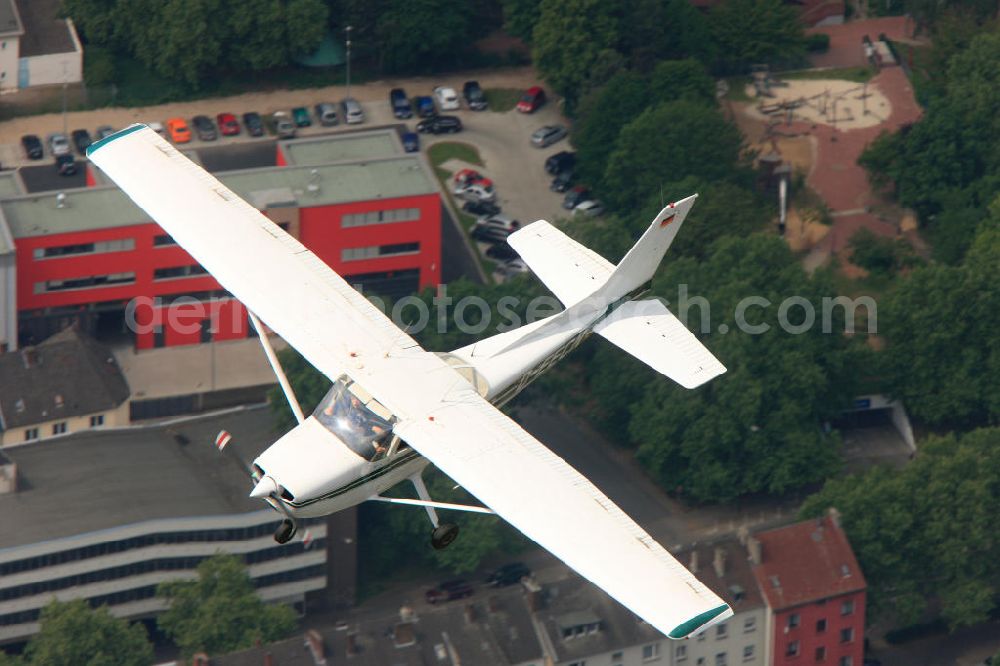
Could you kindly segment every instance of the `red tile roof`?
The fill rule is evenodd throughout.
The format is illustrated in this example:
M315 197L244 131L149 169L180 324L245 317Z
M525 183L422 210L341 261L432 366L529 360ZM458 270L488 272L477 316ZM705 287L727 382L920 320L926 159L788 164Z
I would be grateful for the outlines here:
M761 564L753 566L754 576L770 607L775 611L862 590L866 587L865 580L845 534L828 515L818 520L810 520L754 535L761 545Z

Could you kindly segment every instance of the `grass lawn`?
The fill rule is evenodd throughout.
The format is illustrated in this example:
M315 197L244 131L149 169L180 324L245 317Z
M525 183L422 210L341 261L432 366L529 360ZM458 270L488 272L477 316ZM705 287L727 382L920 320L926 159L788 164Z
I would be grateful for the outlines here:
M788 72L779 72L775 74L778 79L800 79L843 80L859 83L864 83L871 79L875 73L873 69L869 67L850 67L848 68L814 69Z
M456 159L479 166L483 166L483 162L476 148L470 144L459 142L447 141L433 144L427 150L428 157L435 169L444 163L452 159Z
M496 112L506 112L512 110L516 105L522 94L521 89L499 88L488 88L484 90L484 94L487 100L489 110Z
M746 87L752 83L752 78L745 76L735 76L724 79L728 85L729 89L725 96L726 100L738 102L748 102L754 99L747 95L746 91Z

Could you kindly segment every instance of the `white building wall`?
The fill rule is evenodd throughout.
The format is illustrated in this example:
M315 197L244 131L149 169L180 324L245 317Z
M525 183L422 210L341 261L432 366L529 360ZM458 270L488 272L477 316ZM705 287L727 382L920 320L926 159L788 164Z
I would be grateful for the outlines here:
M80 83L83 79L83 68L82 51L41 55L25 58L28 74L28 86L60 85L64 83Z
M0 38L0 91L13 91L18 89L19 43L19 37L15 36L5 36Z
M16 256L14 252L0 254L0 345L6 344L8 352L17 349L17 319L16 296ZM0 221L0 234L4 233L3 221ZM0 243L4 242L1 238Z
M734 617L719 625L715 625L695 638L682 641L671 641L670 666L751 666L766 666L765 643L765 609L761 607L736 613ZM751 647L750 656L745 656L747 647ZM725 627L723 635L719 631L719 627Z

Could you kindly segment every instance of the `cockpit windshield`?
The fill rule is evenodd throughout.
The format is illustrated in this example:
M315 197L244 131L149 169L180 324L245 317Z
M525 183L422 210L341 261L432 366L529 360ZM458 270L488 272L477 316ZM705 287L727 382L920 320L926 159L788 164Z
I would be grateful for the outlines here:
M340 439L353 451L367 460L373 461L384 457L390 444L392 425L395 420L389 411L370 394L348 377L341 377L334 384L313 413L317 420Z

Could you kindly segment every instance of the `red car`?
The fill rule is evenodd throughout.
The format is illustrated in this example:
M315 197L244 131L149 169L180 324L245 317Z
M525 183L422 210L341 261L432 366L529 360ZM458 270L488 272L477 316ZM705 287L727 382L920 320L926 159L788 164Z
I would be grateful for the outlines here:
M240 132L240 126L235 116L230 113L221 113L217 115L217 123L222 135L227 136L238 135Z
M458 186L466 186L484 179L480 173L472 169L465 168L457 172L454 176L454 183Z
M543 106L546 101L545 91L540 86L535 86L528 89L521 98L516 107L519 112L526 113L533 113Z

